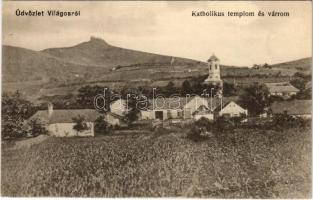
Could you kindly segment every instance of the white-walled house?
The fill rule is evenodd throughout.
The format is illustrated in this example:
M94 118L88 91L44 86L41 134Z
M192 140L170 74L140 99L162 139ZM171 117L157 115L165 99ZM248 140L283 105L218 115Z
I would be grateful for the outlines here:
M120 116L125 116L125 115L127 112L127 107L126 100L122 99L117 99L117 100L111 103L110 106L110 112L116 114Z
M42 124L48 130L48 134L54 136L60 137L64 137L81 136L81 137L88 136L95 136L94 129L94 122L98 117L103 116L105 121L112 126L125 126L126 124L124 121L123 117L118 115L114 113L108 112L104 115L93 109L67 109L54 110L52 104L48 104L48 110L41 110L36 112L29 120L39 120L38 122ZM82 116L88 128L89 129L79 132L78 132L73 128L76 123L73 120L73 118L77 118L78 116Z
M81 136L81 137L88 136L94 136L94 122L101 114L95 110L91 109L75 109L63 110L65 109L57 110L53 110L53 105L49 103L48 110L41 110L36 112L29 120L39 120L39 124L40 123L45 126L48 131L49 135L60 137L64 137ZM84 121L89 129L79 132L74 129L73 128L76 123L73 120L73 118L78 118L76 117L80 116L84 117Z
M193 119L195 115L193 115L199 108L200 107L208 109L208 100L199 96L195 96L193 97L181 97L165 98L161 98L149 99L149 104L148 109L144 110L141 110L140 115L140 119L145 120L149 120L147 119L153 120L157 119L161 120L174 119Z
M205 118L210 120L214 120L214 115L212 111L207 107L203 105L201 105L193 114L193 118L196 120L198 120L202 118Z
M225 104L221 107L222 106L217 106L215 110L215 111L219 116L234 117L238 117L242 115L248 116L248 110L243 108L233 101L231 101Z
M300 90L296 88L288 82L280 82L276 83L265 83L265 85L268 89L271 96L278 96L286 98L290 98L291 96L296 95L299 91Z
M111 112L107 112L105 115L105 116L104 120L109 124L113 126L127 126L126 122L124 120L123 116L121 116L117 114Z

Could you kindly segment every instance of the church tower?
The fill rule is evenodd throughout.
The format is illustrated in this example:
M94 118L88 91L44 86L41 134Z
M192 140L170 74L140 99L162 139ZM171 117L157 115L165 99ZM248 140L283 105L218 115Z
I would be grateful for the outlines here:
M208 65L209 75L205 81L204 83L206 84L213 85L220 85L218 86L222 87L222 81L220 77L220 60L213 54L208 60Z

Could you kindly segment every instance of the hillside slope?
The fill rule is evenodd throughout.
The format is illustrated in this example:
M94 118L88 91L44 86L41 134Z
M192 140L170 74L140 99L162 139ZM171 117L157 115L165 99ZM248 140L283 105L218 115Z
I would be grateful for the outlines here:
M273 68L287 69L292 70L296 70L306 72L311 71L312 62L312 58L310 57L306 58L304 58L292 61L286 62L270 65Z
M101 39L91 37L90 41L81 43L77 45L72 47L62 48L56 48L46 49L42 51L44 53L55 56L55 57L67 60L68 62L85 65L92 65L111 69L116 66L125 66L137 64L148 63L157 63L170 64L172 58L171 56L167 56L149 53L126 49L109 45L108 43ZM175 62L180 63L193 63L198 61L182 58L175 58Z
M77 64L74 64L43 53L35 51L17 47L7 46L3 46L3 59L2 64L3 82L18 82L41 81L45 82L54 81L64 81L74 79L82 76L85 77L103 72L105 72L104 69L97 67L93 66L89 66L89 70L86 70L86 66Z
M167 56L131 50L113 46L100 39L91 37L90 41L81 43L72 47L60 48L51 48L40 51L35 51L23 48L3 45L2 78L2 82L4 91L12 91L19 90L27 96L37 97L41 96L66 94L75 92L80 87L87 84L94 84L103 85L118 89L125 86L140 86L149 85L155 87L161 87L167 85L169 81L174 82L175 86L180 86L183 81L208 74L208 70L207 63L190 59ZM221 77L226 82L244 83L246 86L253 82L271 82L286 80L295 73L299 72L307 74L311 74L311 58L305 58L294 61L270 65L272 69L254 69L232 66L227 66L221 65Z

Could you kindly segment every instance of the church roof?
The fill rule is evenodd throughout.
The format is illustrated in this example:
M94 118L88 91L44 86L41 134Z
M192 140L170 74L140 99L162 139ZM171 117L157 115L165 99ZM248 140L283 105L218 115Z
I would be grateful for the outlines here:
M219 61L219 59L213 54L208 60L208 62L213 61Z

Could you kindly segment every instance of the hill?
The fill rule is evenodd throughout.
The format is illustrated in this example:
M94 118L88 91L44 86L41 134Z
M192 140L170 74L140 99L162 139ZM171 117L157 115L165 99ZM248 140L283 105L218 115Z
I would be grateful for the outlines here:
M171 56L167 56L149 53L126 49L118 47L112 46L103 40L98 38L91 37L90 41L82 43L72 47L64 48L58 48L46 49L42 51L42 52L65 60L72 63L85 65L89 66L89 65L107 68L111 69L116 66L125 66L137 64L148 63L157 63L170 64L172 58ZM193 63L198 61L189 59L179 58L175 57L175 62L182 63Z
M206 75L208 72L207 63L190 59L154 54L116 47L109 44L101 39L92 37L89 41L81 43L71 47L57 48L51 48L40 51L36 51L18 47L8 46L3 46L3 60L2 65L3 83L2 81L4 91L13 91L18 90L27 97L31 97L36 100L42 96L65 95L69 93L74 93L79 88L85 85L90 84L104 85L112 88L119 88L126 85L139 86L145 85L156 86L164 86L170 81L174 82L175 86L180 86L184 80ZM286 80L296 72L306 73L310 73L311 58L306 58L289 62L271 65L272 69L250 69L246 67L227 66L221 65L221 75L224 81L247 85L254 82L270 82Z
M3 46L3 60L2 64L3 82L19 82L40 81L44 82L53 81L64 81L79 77L79 75L83 75L90 74L90 70L86 70L86 66L79 64L75 63L75 64L44 53L27 49L17 47L7 46ZM104 72L104 70L96 66L88 66L92 72Z
M312 62L312 58L310 57L306 58L304 58L292 61L286 62L270 65L273 68L285 69L301 71L304 73L310 73L311 71Z

